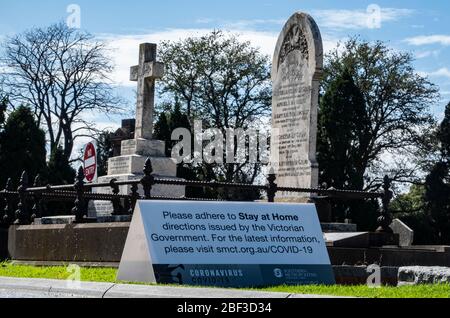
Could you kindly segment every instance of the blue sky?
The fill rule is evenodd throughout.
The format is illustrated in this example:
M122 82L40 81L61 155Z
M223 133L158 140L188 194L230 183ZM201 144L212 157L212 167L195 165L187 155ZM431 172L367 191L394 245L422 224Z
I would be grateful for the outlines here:
M4 36L14 34L35 26L44 26L68 18L67 8L69 4L77 4L81 10L81 27L110 42L112 50L112 58L116 66L116 71L113 77L131 107L134 103L133 92L134 83L128 81L129 67L137 63L138 44L142 42L159 42L163 40L176 40L187 36L204 34L215 28L224 29L238 34L244 40L249 40L266 54L271 55L278 35L285 21L296 11L304 11L310 13L316 20L322 33L325 50L333 49L339 41L353 35L360 35L366 39L387 41L393 49L412 51L416 57L415 65L418 72L427 76L440 87L443 100L432 108L437 117L441 117L445 105L450 99L450 1L359 1L281 0L231 0L223 1L201 0L175 0L153 1L131 0L124 1L50 0L31 1L17 0L0 0L0 39ZM367 9L373 4L381 10L379 23L373 23ZM105 127L118 126L119 118L113 118L112 122L100 116L98 122Z

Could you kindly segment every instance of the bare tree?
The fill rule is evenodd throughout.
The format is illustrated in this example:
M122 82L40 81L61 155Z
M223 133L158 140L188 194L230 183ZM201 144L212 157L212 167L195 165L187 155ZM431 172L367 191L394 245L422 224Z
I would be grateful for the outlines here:
M3 83L11 101L16 104L26 104L33 107L38 123L46 128L52 151L59 146L63 146L65 159L69 160L74 146L74 141L79 137L91 134L95 129L95 125L88 119L91 111L109 113L119 110L120 99L114 95L109 75L113 69L111 61L107 56L105 43L96 41L92 35L78 30L69 28L63 22L46 28L37 28L9 38L5 42L3 55L1 59L2 67L7 71L3 75Z

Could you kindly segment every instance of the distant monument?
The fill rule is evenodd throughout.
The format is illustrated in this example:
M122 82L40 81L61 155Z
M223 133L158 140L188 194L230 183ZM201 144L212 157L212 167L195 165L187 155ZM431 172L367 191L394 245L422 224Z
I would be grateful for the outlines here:
M108 175L104 177L100 177L98 183L109 183L113 178L119 181L140 180L143 176L143 170L146 159L151 158L154 174L157 178L172 179L176 178L177 170L177 166L175 160L165 157L165 142L152 139L155 90L155 80L163 77L164 73L164 64L156 62L157 48L156 44L145 43L140 45L139 60L139 65L131 67L131 71L130 80L137 81L137 96L136 119L134 133L134 139L125 140L121 141L121 147L120 156L108 159ZM185 186L159 185L155 185L152 189L152 196L163 196L177 198L185 197ZM95 201L91 205L89 211L89 216L93 217L108 216L113 212L112 203ZM120 186L120 194L129 194L131 191L131 186ZM110 189L105 188L93 190L103 193L110 193ZM143 194L142 187L139 192Z
M116 157L121 155L121 152L122 142L126 140L134 139L136 121L133 117L133 119L128 119L122 120L122 123L121 128L118 129L114 132L110 134L110 138L113 150L113 154L112 157Z
M280 187L314 188L318 186L318 164L316 158L317 125L319 84L322 75L323 59L323 50L321 34L318 27L312 17L304 13L295 13L288 21L282 31L276 46L273 62L272 74L273 86L272 121L273 135L271 143L271 164L277 174L277 182ZM307 198L307 194L281 193L276 197L283 201L303 201Z

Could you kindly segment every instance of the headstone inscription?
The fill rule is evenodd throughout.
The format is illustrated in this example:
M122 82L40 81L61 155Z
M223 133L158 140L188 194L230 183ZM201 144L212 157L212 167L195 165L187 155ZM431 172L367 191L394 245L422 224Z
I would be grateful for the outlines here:
M314 188L318 186L318 165L316 157L317 122L319 83L322 74L323 60L323 51L321 35L318 27L312 17L304 13L295 13L284 26L277 43L274 56L272 73L273 87L272 119L273 137L271 143L271 164L277 174L277 182L280 187ZM279 193L278 198L284 201L298 201L305 197L305 194L285 193Z
M283 285L316 284L335 284L334 276L315 207L311 204L280 204L229 202L143 201L139 201L134 212L118 273L118 279L123 281L229 287L249 287Z

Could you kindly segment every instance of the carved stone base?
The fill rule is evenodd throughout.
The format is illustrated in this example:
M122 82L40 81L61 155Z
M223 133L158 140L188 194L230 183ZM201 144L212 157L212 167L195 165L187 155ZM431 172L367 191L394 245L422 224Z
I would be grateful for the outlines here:
M153 174L156 178L163 179L167 179L182 180L176 178L177 172L177 165L174 159L165 157L165 142L156 140L135 139L122 141L121 148L122 155L118 157L113 157L108 160L108 175L97 179L99 183L108 183L113 179L120 181L132 181L136 180L140 181L144 177L143 170L147 158L151 159ZM151 192L152 197L158 196L174 198L183 198L185 195L185 186L161 185L154 185ZM88 212L89 217L109 217L113 212L113 207L111 202L105 201L90 201ZM131 194L131 185L119 186L119 194L123 195L127 195ZM99 193L112 194L112 190L109 186L104 188L94 188L92 192ZM145 194L142 185L139 185L138 191L141 196Z
M273 164L277 177L276 182L279 187L298 188L304 188L309 189L314 188L318 188L319 180L319 170L317 165L311 163L307 166L303 167L297 167L293 168L289 167L281 168L275 164ZM282 202L303 203L307 203L309 199L316 197L315 193L308 193L288 192L278 191L276 195L277 201Z
M131 139L133 140L128 140L122 141L121 148L121 156L133 155L137 155L149 157L165 157L165 142L157 140L136 139Z
M113 176L127 174L141 174L143 170L145 162L148 157L136 155L127 155L109 159L108 164L108 176ZM177 172L177 168L176 163L173 159L169 158L161 157L151 157L151 160L154 174L164 176L168 176L175 177Z

